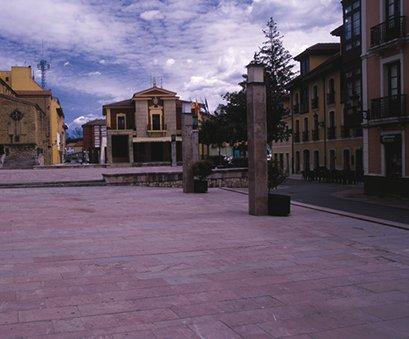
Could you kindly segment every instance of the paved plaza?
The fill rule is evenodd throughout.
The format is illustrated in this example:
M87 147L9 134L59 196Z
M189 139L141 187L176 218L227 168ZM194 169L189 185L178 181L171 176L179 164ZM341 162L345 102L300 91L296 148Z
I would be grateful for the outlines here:
M54 188L4 189L0 191L0 337L82 338L87 337L122 338L259 338L280 337L313 338L407 338L409 331L409 232L366 222L294 206L291 217L252 217L247 214L247 195L212 188L208 194L185 195L178 189L166 189L131 187L85 187L81 188Z

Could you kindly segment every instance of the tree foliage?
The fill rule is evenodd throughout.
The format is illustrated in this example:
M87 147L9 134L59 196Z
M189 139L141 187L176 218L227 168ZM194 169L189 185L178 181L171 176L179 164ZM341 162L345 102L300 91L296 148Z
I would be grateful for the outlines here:
M287 93L286 86L294 77L293 66L291 63L292 58L290 54L284 47L282 41L282 37L273 18L270 18L263 32L266 39L260 48L258 52L255 53L253 62L265 65L265 81L266 85L268 142L288 139L289 133L288 127L280 120L286 111L283 105L283 100ZM233 145L240 146L244 146L247 140L247 113L246 90L246 76L243 74L243 81L238 84L242 87L239 91L229 92L222 96L225 102L219 106L215 115L213 116L201 126L200 135L201 142L205 144L216 144L220 146L223 142L227 142Z

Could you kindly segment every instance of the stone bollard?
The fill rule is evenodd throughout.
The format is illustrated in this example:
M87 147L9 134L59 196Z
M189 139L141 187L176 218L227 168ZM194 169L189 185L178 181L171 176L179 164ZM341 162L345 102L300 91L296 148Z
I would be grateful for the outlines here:
M248 171L249 193L249 214L257 216L268 215L268 192L267 169L267 130L266 107L266 87L264 81L264 66L255 64L251 64L247 66L247 109L248 151L249 167Z

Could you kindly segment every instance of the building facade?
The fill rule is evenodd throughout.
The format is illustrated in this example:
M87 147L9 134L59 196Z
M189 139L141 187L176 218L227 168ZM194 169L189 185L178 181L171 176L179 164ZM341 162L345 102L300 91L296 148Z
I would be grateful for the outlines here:
M16 97L32 103L39 106L45 114L45 123L44 127L47 140L43 151L44 157L44 163L47 165L59 164L63 162L64 156L66 133L67 126L64 121L64 112L58 98L52 96L52 92L44 89L34 80L31 67L25 67L13 66L10 71L0 71L0 78L15 92Z
M82 125L83 131L83 150L87 152L90 163L103 164L106 162L107 133L106 124L106 119L96 119L86 123Z
M300 75L290 83L288 88L290 93L285 105L289 114L283 117L283 121L291 128L292 134L289 140L273 144L273 157L287 172L295 174L302 173L306 174L320 169L362 172L363 167L362 144L362 134L357 126L350 123L347 108L342 71L344 64L341 45L337 43L321 44L320 43L309 48L295 58L300 64Z
M366 192L371 194L386 193L394 193L409 196L409 104L407 96L409 92L409 38L407 24L409 13L409 2L404 0L362 0L363 49L362 58L364 109L365 114L364 127L365 185Z
M33 166L43 164L44 156L44 149L47 145L46 124L46 114L38 105L17 96L17 93L4 81L0 78L0 168L32 168Z
M181 129L182 102L176 93L159 87L153 86L153 87L143 91L134 94L131 99L109 104L103 106L103 114L106 118L107 134L107 162L111 164L114 163L127 163L131 164L152 163L170 163L172 158L171 153L171 143L173 139L176 143L176 153L178 162L182 160ZM192 110L202 110L202 105L198 103L197 108L192 102Z

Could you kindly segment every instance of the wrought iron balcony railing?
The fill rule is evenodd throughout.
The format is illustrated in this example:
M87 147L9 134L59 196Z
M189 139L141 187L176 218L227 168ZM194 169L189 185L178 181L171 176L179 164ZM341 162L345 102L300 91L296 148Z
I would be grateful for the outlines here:
M317 97L313 98L311 100L311 105L312 109L317 109L319 106L319 98Z
M335 139L336 137L336 128L334 125L333 127L329 127L327 130L327 139Z
M150 132L163 132L167 130L167 125L165 124L159 125L161 126L157 126L150 124L148 124L147 127L147 131Z
M391 41L400 38L404 37L406 34L406 19L405 15L400 17L395 17L391 18L380 24L371 28L371 47L375 47Z
M304 142L309 141L309 133L308 131L304 131L302 134L302 139Z
M368 116L368 120L374 120L392 118L408 116L406 108L406 95L395 95L381 98L373 99L371 105L371 110Z

